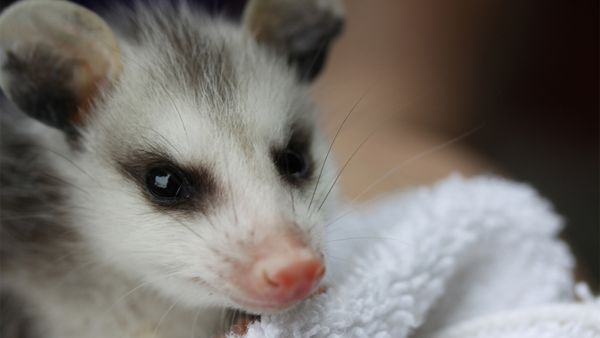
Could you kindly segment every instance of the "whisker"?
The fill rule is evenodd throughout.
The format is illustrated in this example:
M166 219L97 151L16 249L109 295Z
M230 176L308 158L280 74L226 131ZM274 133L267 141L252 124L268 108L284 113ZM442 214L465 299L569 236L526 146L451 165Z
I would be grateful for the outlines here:
M291 206L294 217L296 217L296 213L295 202L294 194L292 188L290 188L289 191L290 192Z
M342 258L335 256L329 254L328 256L327 254L327 258L331 258L339 260L349 264L350 266L355 265L355 262L349 260L345 258Z
M322 41L317 49L314 53L314 55L310 63L310 66L306 68L302 77L302 78L306 78L311 70L315 66L316 62L324 48L328 45L328 41Z
M408 165L431 154L444 149L475 133L485 126L482 124L448 141L413 156L390 169L383 175L354 197L349 204L353 205L372 189L379 184ZM337 222L358 210L358 208L351 208L326 225L326 227L329 227L337 223Z
M235 320L235 318L237 315L238 310L237 309L233 309L227 313L225 322L225 326L222 328L223 332L227 333L228 332L232 329L232 326Z
M360 143L347 160L343 166L334 179L332 184L326 194L317 211L320 211L335 186L340 178L343 172L349 164L359 151L367 142L373 135L379 131L379 128L385 128L388 124L388 120L393 119L393 116L389 116L378 123L362 142ZM422 92L421 95L415 95L413 99L409 102L404 105L403 108L404 109L419 101L419 99L422 95Z
M222 308L220 316L218 328L219 334L225 334L227 333L227 329L226 327L228 319L232 310L226 308Z
M45 173L39 177L46 178L60 182L60 184L62 184L70 186L88 195L92 195L87 191L78 186L73 183L66 180L55 175L52 175L48 173Z
M398 171L402 169L408 165L418 160L436 152L446 148L451 145L470 136L484 127L484 123L480 125L471 129L464 133L450 140L414 156L402 162L398 165L394 167L389 170L382 176L378 179L372 183L364 190L355 197L351 202L351 204L355 202L374 187L385 180Z
M198 233L194 230L188 225L176 218L175 216L168 213L161 213L161 215L166 215L170 218L177 223L182 226L193 234L198 238L202 240L204 240L204 238ZM157 212L153 211L150 211L148 212L139 213L136 215L141 216L151 216ZM214 227L214 226L210 220L206 215L204 212L202 212L206 217L210 224Z
M402 240L397 238L387 237L379 237L375 236L371 237L364 237L360 236L362 237L354 237L340 238L326 241L327 244L332 243L345 241L358 240L385 240L400 241L404 241ZM408 242L404 242L404 244L408 244Z
M104 312L104 314L106 314L110 311L111 311L113 307L122 302L128 297L130 296L137 291L145 287L155 281L155 279L151 279L153 280L147 280L140 283L136 285L136 286L129 290L123 295L109 305ZM156 279L156 280L169 278L179 273L179 270L173 270L173 271Z
M172 219L181 225L192 233L198 238L202 240L204 240L204 238L190 227L190 226L184 223L173 216L171 215L169 215ZM209 222L210 224L210 221Z
M191 334L190 338L195 338L196 336L195 334L197 322L200 314L202 310L203 309L198 309L194 317L194 319L192 323L192 327Z
M153 128L145 126L137 126L137 128L140 128L145 129L153 133L163 141L165 145L171 147L174 151L176 153L182 158L182 154L177 147L162 134ZM148 145L153 143L145 137L144 138L144 139L149 141L147 141Z
M361 149L370 139L374 135L379 131L376 129L371 132L358 146L353 152L339 171L329 188L325 196L319 206L316 212L320 211L333 189L337 183L342 174L352 160L358 153Z
M206 219L211 226L215 231L218 230L218 229L212 219L204 210L200 210L200 212ZM212 199L209 199L209 203L212 205L211 209L214 210L213 202Z
M152 282L150 281L146 281L137 285L133 288L131 289L122 296L120 297L109 306L106 311L105 314L111 310L115 305L121 302L127 298L129 296L138 290L146 286Z
M71 265L74 265L70 269L62 273L60 281L55 285L58 287L63 287L63 285L71 282L70 277L78 272L85 273L81 270L87 269L89 273L98 266L104 265L103 261L93 257L85 261L77 260L81 254L79 251L75 250L70 253L58 258L65 259L71 257L76 257L76 260L69 261ZM60 262L57 258L56 263Z
M170 102L172 106L176 112L178 116L185 134L188 141L190 140L189 137L188 131L182 117L180 109L179 109L174 100L171 91L169 91L164 85L165 89L166 95Z
M168 315L173 309L177 304L178 302L179 301L175 301L163 315L158 322L158 323L155 328L154 332L153 337L156 338L158 334L158 331L161 325Z
M371 91L372 87L369 87L357 101L352 107L348 113L342 121L335 134L332 140L321 165L317 179L307 210L310 211L319 184L327 161L331 153L333 147L338 137L346 123L355 110L368 94Z
M100 186L97 180L87 172L79 166L76 164L70 159L64 155L52 149L40 146L40 148L46 151L50 154L52 154L72 165L73 167L77 169L85 175L93 182L94 182Z
M238 322L241 315L241 311L237 309L236 309L232 317L229 325L227 329L228 331L234 329L234 326L237 325Z
M226 163L227 179L228 186L230 194L229 194L232 201L232 206L236 225L239 225L239 221L236 203L235 201L235 197L233 191L231 183L230 162L225 159L225 155L223 155L224 161Z

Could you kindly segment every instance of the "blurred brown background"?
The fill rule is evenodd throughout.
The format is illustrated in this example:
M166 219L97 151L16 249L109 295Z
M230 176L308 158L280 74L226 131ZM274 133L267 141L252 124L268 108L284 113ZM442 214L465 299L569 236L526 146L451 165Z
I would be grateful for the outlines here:
M357 153L344 172L342 180L345 195L351 199L358 195L360 200L367 200L384 193L438 180L453 172L469 175L494 173L531 184L553 203L566 220L565 237L578 257L580 277L598 285L600 265L599 174L598 2L467 0L446 1L414 0L383 0L373 1L347 0L347 25L344 35L334 48L324 74L315 86L315 92L324 112L323 120L331 137L354 104L360 101L344 127L334 149L338 163L343 164L373 129L380 128ZM402 169L364 194L365 188L400 163Z

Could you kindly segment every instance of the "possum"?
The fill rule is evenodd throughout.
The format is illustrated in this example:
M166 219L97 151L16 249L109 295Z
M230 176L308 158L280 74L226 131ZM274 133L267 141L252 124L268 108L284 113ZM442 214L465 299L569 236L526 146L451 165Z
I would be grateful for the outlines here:
M231 312L258 315L285 312L312 295L319 288L325 272L324 245L325 221L336 202L329 185L335 178L334 164L327 160L328 145L317 126L317 108L310 95L310 84L322 67L330 42L340 33L344 14L339 0L249 0L240 23L207 14L187 3L157 2L118 7L101 16L81 6L62 0L25 0L4 9L0 17L0 86L5 96L0 106L0 213L0 336L4 338L216 337L232 322Z

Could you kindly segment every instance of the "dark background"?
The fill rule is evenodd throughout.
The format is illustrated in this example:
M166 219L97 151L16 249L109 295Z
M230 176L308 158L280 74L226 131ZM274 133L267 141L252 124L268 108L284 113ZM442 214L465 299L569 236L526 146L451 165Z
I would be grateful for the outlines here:
M580 272L598 286L600 265L600 227L599 108L598 1L524 1L511 8L504 15L519 19L500 22L496 35L489 39L489 48L483 51L479 84L481 101L475 100L473 109L489 113L489 120L484 132L474 135L473 144L501 165L504 170L517 179L530 182L555 204L559 212L565 216L567 224L564 235L581 261Z

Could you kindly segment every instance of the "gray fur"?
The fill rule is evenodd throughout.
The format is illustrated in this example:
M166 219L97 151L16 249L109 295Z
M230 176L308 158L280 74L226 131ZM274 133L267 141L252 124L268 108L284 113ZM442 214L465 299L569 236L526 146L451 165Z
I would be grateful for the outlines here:
M230 45L224 37L215 38L214 34L220 32L214 29L215 19L205 13L183 3L175 7L158 1L155 6L149 7L139 4L133 9L121 7L115 11L120 13L120 20L113 25L121 28L121 34L137 45L157 45L159 53L159 58L163 61L168 72L163 72L158 69L149 69L155 79L162 81L167 78L171 81L205 94L212 106L227 109L224 105L231 101L231 95L235 90L236 79L230 54L235 53L234 47Z
M16 294L5 291L0 291L0 337L5 338L35 338L42 337L36 329L34 320L28 312L27 304L23 302L22 298L18 297Z
M1 214L0 219L0 262L5 272L15 269L20 269L24 265L37 265L64 252L62 247L65 242L75 241L75 236L66 223L64 197L66 184L48 161L48 150L22 129L31 123L19 114L3 109L0 119L0 195Z

